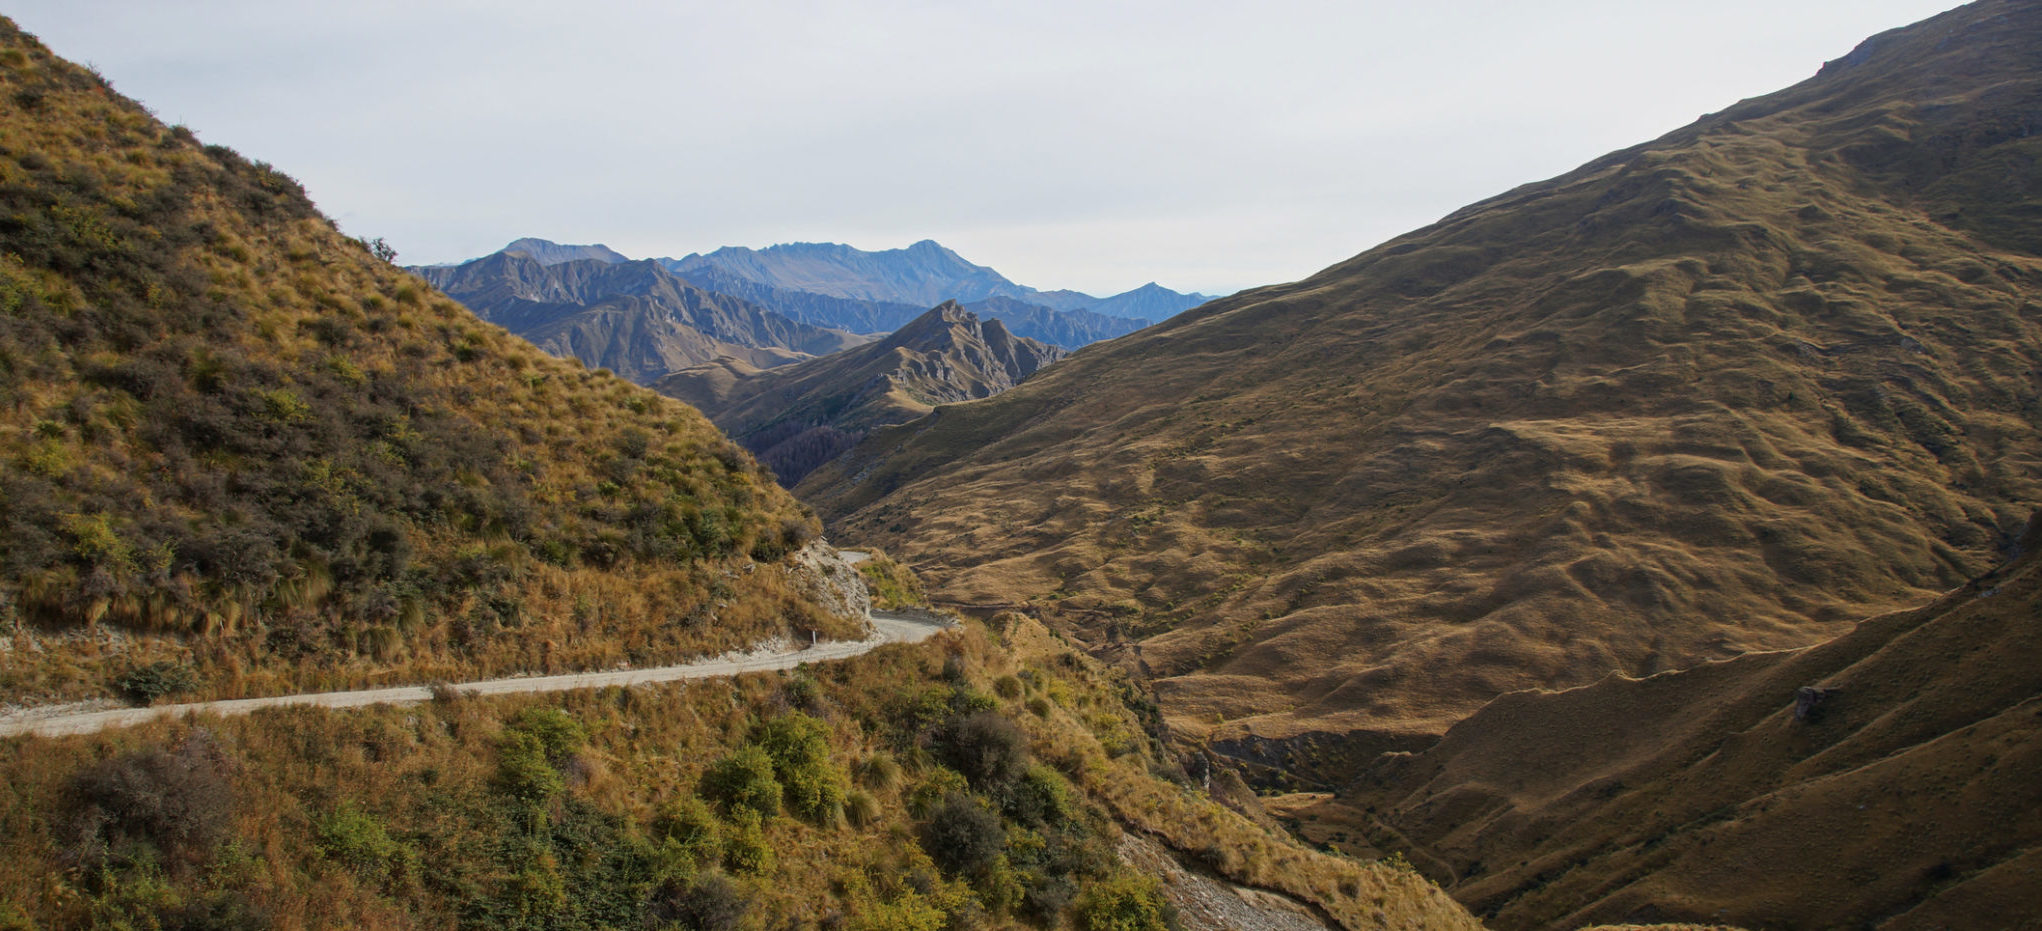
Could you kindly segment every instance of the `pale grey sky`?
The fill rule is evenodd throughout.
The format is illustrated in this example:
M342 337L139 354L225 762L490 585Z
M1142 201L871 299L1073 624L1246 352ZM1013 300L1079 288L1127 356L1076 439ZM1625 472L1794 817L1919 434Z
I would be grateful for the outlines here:
M1148 282L1213 293L1299 278L1469 203L1674 129L1703 114L1804 79L1866 37L1948 9L1950 0L1578 0L1461 2L1116 0L748 0L708 3L375 0L314 4L265 0L17 0L7 14L67 59L90 64L161 117L293 174L350 234L385 237L410 264L481 256L520 236L606 244L636 258L793 241L832 241L885 250L930 237L1026 285L1113 294Z

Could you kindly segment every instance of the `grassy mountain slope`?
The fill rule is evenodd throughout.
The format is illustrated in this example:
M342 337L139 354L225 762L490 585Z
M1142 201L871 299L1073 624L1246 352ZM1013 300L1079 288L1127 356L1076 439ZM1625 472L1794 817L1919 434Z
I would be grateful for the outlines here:
M811 623L848 634L857 622L832 618L779 560L816 534L815 520L696 412L611 377L553 359L472 315L336 231L286 175L161 124L91 73L60 60L11 25L0 26L0 618L10 647L0 657L0 698L10 701L95 696L121 670L158 661L194 665L207 695L550 668L605 666L730 647Z
M2010 926L2035 917L2042 843L2042 639L2042 520L2035 521L2018 561L1923 608L1870 619L1835 640L1802 650L1759 654L1640 680L1619 678L1567 692L1512 692L1455 726L1437 745L1417 755L1389 755L1344 790L1326 814L1356 822L1361 834L1411 846L1410 858L1458 879L1451 891L1499 928L1571 926L1595 919L1712 920L1752 926L1929 928ZM1803 688L1821 689L1821 700L1796 708Z
M2042 490L2042 261L2020 221L2035 207L2033 160L2042 123L2042 8L1986 1L1875 39L1798 87L1744 103L1664 138L1471 207L1299 283L1244 292L1068 360L1002 397L876 434L798 489L831 520L923 568L941 597L980 604L1030 601L1152 676L1176 725L1231 740L1328 730L1368 747L1419 746L1497 694L1520 687L1583 685L1616 670L1637 676L1752 651L1804 646L1835 634L1847 620L1923 601L1994 564Z
M877 342L802 363L762 371L732 359L686 369L653 383L653 389L694 405L774 471L790 487L818 465L852 446L874 427L905 422L930 412L936 405L984 398L1005 391L1065 354L1062 350L1010 334L997 320L982 321L953 302L945 302Z
M607 368L641 385L684 367L730 356L760 366L779 365L861 344L864 338L795 321L743 299L696 288L653 260L627 261L587 258L547 262L531 253L509 249L457 266L414 269L421 277L463 303L484 320L500 325L556 356L577 358L590 367Z

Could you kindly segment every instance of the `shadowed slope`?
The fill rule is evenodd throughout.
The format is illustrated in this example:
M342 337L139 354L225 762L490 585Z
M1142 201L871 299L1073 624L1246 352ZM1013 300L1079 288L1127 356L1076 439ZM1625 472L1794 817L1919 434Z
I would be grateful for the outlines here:
M783 483L792 485L818 465L850 447L874 427L902 423L930 412L936 405L985 398L1009 389L1064 354L1061 349L1011 335L998 320L984 321L948 301L876 343L787 367L762 371L731 359L683 370L653 384L654 389L695 405L775 471Z
M1749 651L1798 647L1834 634L1840 621L1925 600L1991 565L2042 492L2042 261L1991 219L2025 209L2028 187L1954 184L2026 162L2042 107L2042 9L1990 1L1876 39L1798 87L1740 105L1659 140L1471 207L1302 282L1227 297L1068 361L1002 397L877 434L801 486L831 521L923 567L945 597L978 603L1030 599L1153 677L1176 725L1228 737L1331 729L1379 747L1414 744L1510 688L1587 684L1614 670L1640 675Z
M1616 678L1572 691L1508 693L1451 729L1436 746L1416 756L1387 755L1341 794L1350 809L1375 811L1381 821L1360 826L1373 837L1386 825L1415 847L1412 858L1459 877L1454 893L1501 928L1571 926L1596 919L1709 920L1754 926L1837 927L1997 927L2034 914L2038 851L2042 846L2042 662L2042 568L2036 557L2042 534L2031 529L2021 560L1924 608L1867 620L1836 640L1802 650L1754 655L1641 680Z

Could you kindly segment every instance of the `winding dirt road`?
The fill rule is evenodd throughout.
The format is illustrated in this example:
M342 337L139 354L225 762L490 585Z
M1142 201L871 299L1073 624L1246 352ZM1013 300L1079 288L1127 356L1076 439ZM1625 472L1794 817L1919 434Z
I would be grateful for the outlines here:
M512 677L453 684L452 688L462 693L498 695L634 685L734 675L747 672L789 669L805 663L828 661L857 656L885 643L922 641L945 627L942 622L912 615L872 611L874 634L863 641L833 641L806 648L695 661L671 666L545 676ZM0 738L29 734L55 736L90 733L193 712L227 715L245 714L258 709L296 705L341 708L380 704L412 704L431 700L433 690L426 685L352 691L314 693L145 707L49 714L32 709L0 718Z

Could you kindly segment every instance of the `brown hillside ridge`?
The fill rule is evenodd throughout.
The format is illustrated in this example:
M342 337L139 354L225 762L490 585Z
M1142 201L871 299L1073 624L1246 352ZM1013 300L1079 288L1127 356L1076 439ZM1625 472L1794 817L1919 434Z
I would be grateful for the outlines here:
M1496 929L1572 927L1595 920L1686 920L1766 927L2013 928L2042 923L2042 609L2042 514L2019 559L1923 608L1872 618L1832 641L1800 650L1757 654L1642 679L1620 677L1566 692L1511 692L1460 723L1423 754L1387 754L1339 792L1333 819L1392 848L1402 848Z
M1065 361L1003 396L878 432L796 489L831 522L924 570L936 598L979 604L1026 602L1152 678L1174 727L1262 757L1289 752L1267 741L1322 732L1348 760L1392 748L1418 749L1494 696L1524 686L1565 687L1823 641L1855 618L1922 602L1995 564L2042 491L2042 189L2033 184L2042 128L2042 7L1985 1L1873 39L1801 85L1738 105L1657 140L1470 207L1301 282L1236 294Z
M762 371L738 359L725 359L686 369L653 383L653 389L694 405L774 471L790 487L821 463L851 447L875 427L903 423L928 413L940 405L989 397L1011 388L1043 367L1067 355L1063 349L1011 334L998 320L986 320L947 301L875 343L790 366Z
M610 376L551 358L469 312L337 231L287 175L164 125L88 71L57 59L31 37L0 21L0 637L0 703L173 695L197 699L659 663L748 645L774 636L861 635L862 620L817 598L814 575L789 558L819 532L815 518L695 411Z

